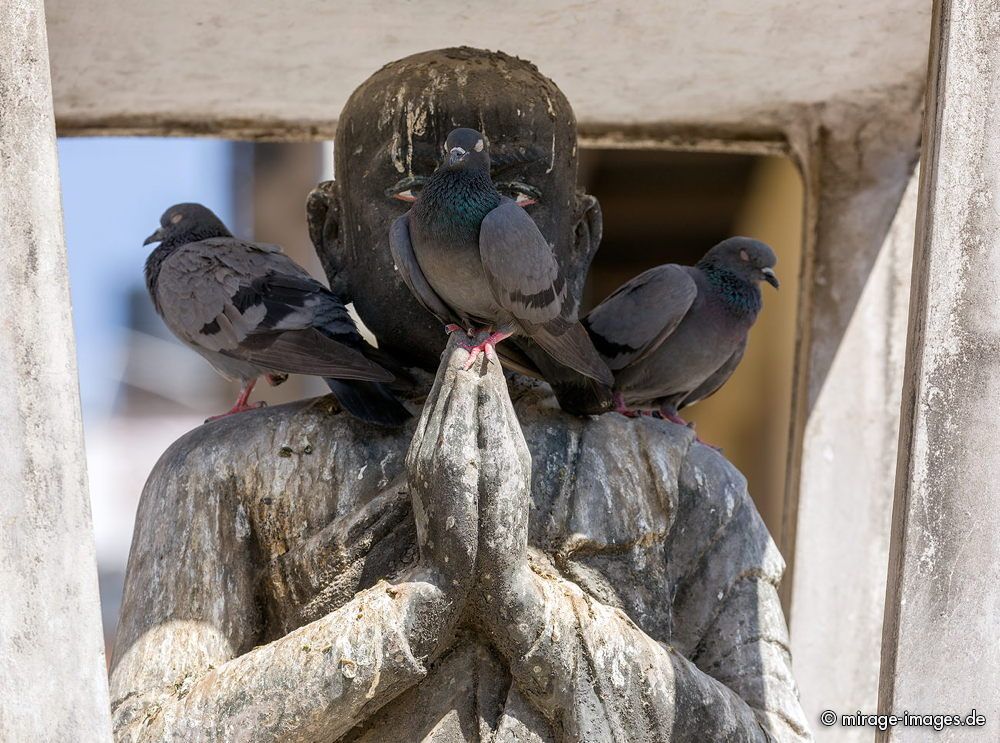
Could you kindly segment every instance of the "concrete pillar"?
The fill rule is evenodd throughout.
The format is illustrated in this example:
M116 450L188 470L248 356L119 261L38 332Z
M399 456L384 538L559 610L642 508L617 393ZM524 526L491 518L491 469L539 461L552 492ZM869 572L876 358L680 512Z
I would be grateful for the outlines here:
M818 721L822 710L874 710L877 695L886 565L888 558L892 497L916 205L917 177L913 176L881 245L822 386L818 391L804 434L801 493L791 603L791 641L796 674L806 714L818 741L871 743L870 729L824 728Z
M790 566L782 585L788 604L792 656L804 710L818 741L871 743L871 730L821 727L819 716L824 709L874 709L877 697L880 647L902 377L916 190L913 169L919 152L920 100L900 99L869 108L854 106L825 110L823 120L791 140L802 162L807 191L807 218L789 488L780 546Z
M94 547L87 490L74 342L63 235L44 11L42 0L6 0L0 4L0 376L4 389L0 397L0 718L0 741L110 741L109 708Z
M938 734L925 727L896 727L878 735L880 741L1000 740L1000 510L997 499L1000 476L1000 172L1000 0L942 0L936 4L927 98L911 309L886 606L879 705L882 712L950 713L968 715L974 708L987 719L980 728L948 727Z

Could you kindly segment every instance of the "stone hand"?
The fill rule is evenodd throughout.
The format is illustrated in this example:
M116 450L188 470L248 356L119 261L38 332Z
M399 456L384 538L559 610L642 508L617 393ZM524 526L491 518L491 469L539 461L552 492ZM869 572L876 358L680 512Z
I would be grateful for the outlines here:
M425 481L436 483L435 496L443 509L421 525L420 510L416 510L420 530L437 528L453 539L445 513L460 508L455 520L468 517L469 503L476 510L476 564L469 569L471 601L466 617L491 634L508 631L513 617L541 606L537 599L535 577L528 565L528 521L531 496L531 459L499 365L481 356L468 371L463 369L468 355L457 333L451 337L440 377L444 382L431 394L434 407L421 422L425 439L411 448L410 478L417 485ZM419 469L413 455L419 450L422 459Z
M451 595L456 607L463 604L472 585L478 546L479 459L476 447L480 403L479 378L475 373L461 370L466 352L453 344L446 353L451 355L442 368L428 397L407 455L407 477L413 508L420 558L418 572L425 572L429 579Z
M421 563L464 583L479 596L506 588L527 566L527 531L530 496L531 460L507 391L507 384L498 364L481 356L468 371L464 369L469 354L455 333L446 351L446 358L427 403L408 456L407 468L421 554Z
M503 594L528 573L528 523L531 498L531 458L509 396L506 381L495 366L491 366L488 374L482 377L479 388L481 414L478 421L478 436L475 443L479 466L479 543L474 593L479 601L495 598L502 599Z
M445 380L451 387L452 422L439 427L442 434L433 457L439 482L440 494L462 503L463 514L473 500L478 517L477 554L465 619L505 658L521 692L562 732L562 740L608 741L617 739L692 742L696 740L761 741L767 738L751 709L732 691L702 672L674 650L651 639L618 608L607 607L547 566L545 558L527 547L528 521L531 498L531 458L498 366L480 358L468 372L460 370L466 358L453 337ZM604 703L615 695L629 701L620 707ZM645 715L622 714L621 709L646 709ZM608 679L621 679L621 689L603 682Z

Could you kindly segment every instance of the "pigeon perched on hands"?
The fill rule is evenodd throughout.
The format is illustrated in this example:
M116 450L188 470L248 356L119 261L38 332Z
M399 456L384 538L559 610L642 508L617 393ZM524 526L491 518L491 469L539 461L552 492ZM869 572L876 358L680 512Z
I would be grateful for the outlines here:
M630 415L639 410L653 410L666 419L686 425L677 411L715 393L733 373L743 356L748 334L763 304L759 282L765 281L778 289L779 283L773 269L777 257L768 245L746 237L732 237L716 245L693 267L668 264L649 269L620 287L582 319L596 347L615 375L615 410Z
M236 239L214 213L200 204L189 203L172 206L160 217L161 226L143 244L160 243L145 261L146 285L158 314L181 341L205 357L224 378L241 381L243 388L232 410L211 420L264 405L247 403L258 377L265 375L272 384L279 384L291 373L322 376L343 407L358 418L381 425L399 425L411 416L383 384L393 379L393 375L364 356L371 350L361 337L342 302L275 246Z
M530 216L511 199L500 194L491 180L488 145L482 134L469 128L454 129L446 139L446 159L425 185L412 208L393 223L389 234L394 261L405 283L424 306L448 326L448 331L488 328L488 338L470 347L469 366L481 352L491 357L494 345L513 335L528 336L555 360L597 381L610 385L614 379L571 309L565 280L551 248Z

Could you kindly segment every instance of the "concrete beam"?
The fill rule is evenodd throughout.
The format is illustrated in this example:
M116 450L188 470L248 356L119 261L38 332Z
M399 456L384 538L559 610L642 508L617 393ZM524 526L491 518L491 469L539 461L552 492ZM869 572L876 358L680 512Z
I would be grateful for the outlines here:
M248 2L235 5L229 0L136 0L125 4L116 0L48 0L47 4L57 119L61 134L191 134L235 138L332 139L337 119L350 92L385 62L424 50L463 44L501 50L532 60L567 93L585 137L628 130L631 138L661 141L668 135L688 132L687 141L701 142L713 131L726 140L753 140L775 134L802 109L837 101L868 105L904 90L920 93L926 66L927 0L844 0L804 5L796 0L710 0L694 3L635 0L627 4L572 0L506 0L502 12L483 12L475 6L459 7L447 0L384 0L376 4L298 0L293 3Z
M88 500L73 332L62 222L44 13L42 0L9 0L0 4L0 306L0 376L6 388L0 399L0 653L0 741L110 741L109 709L93 535Z
M1000 0L941 0L936 4L928 87L911 308L886 609L879 707L882 712L955 713L965 716L974 708L987 719L983 728L948 727L938 734L921 727L897 727L879 734L878 741L999 740L1000 732L1000 511L997 507L997 484L1000 480L1000 416L1000 181Z

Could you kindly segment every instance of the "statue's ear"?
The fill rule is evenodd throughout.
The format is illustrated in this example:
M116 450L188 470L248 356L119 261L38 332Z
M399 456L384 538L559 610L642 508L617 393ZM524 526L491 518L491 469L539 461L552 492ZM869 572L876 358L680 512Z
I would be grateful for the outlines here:
M601 207L597 198L584 192L579 192L577 200L577 209L575 229L576 251L587 270L599 247L603 232L603 219Z
M560 256L568 282L569 293L572 301L572 308L575 312L579 307L590 266L600 244L603 228L602 214L599 202L594 196L578 191L576 195L573 228L573 243Z
M332 180L319 183L307 196L306 211L308 230L312 243L326 274L330 287L345 302L351 302L346 274L342 263L344 256L341 241L341 217L342 207L338 184Z

